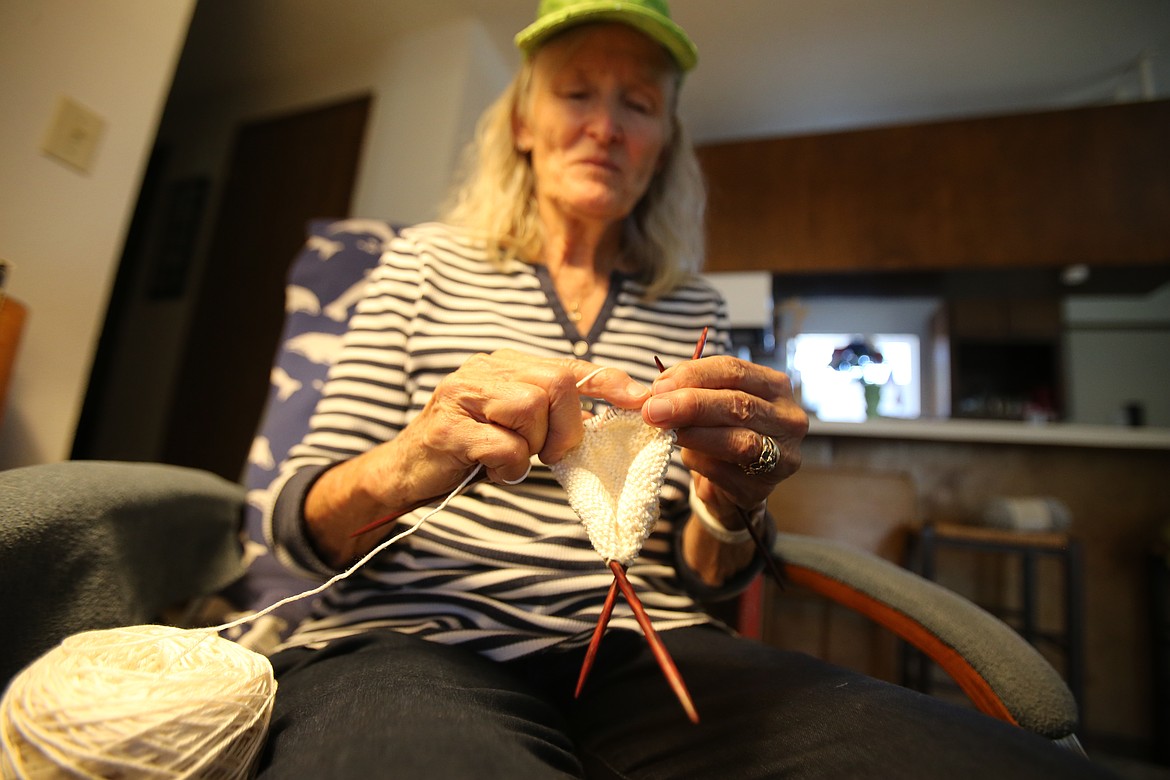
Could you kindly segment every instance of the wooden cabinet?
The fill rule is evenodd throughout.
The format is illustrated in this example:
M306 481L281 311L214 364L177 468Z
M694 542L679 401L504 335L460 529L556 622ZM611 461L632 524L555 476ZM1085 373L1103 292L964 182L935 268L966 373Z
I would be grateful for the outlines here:
M767 270L796 273L1055 267L1076 263L1115 265L1170 264L1170 103L1161 101L805 136L714 144L697 150L709 185L707 270Z
M958 339L997 340L1058 339L1062 328L1061 305L1058 299L979 298L975 299L955 299L948 302L950 337Z
M941 399L942 413L956 418L999 419L1061 419L1065 405L1061 345L1062 322L1060 304L1057 299L971 298L949 301L935 327L936 370L946 373L935 378L939 388L946 388L946 397Z

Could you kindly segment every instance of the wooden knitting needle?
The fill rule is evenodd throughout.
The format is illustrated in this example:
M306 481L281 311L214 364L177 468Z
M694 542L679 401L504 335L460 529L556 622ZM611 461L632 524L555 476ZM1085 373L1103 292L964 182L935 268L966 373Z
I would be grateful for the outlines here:
M602 638L605 632L612 614L617 591L622 581L629 586L624 570L619 564L611 562L611 567L616 566L614 581L611 585L587 650L579 676L575 696L579 697L593 664ZM673 686L678 685L682 690L684 695L680 697L680 701L689 702L690 699L673 662L666 653L665 657L668 663L664 663L660 660L664 673ZM692 359L698 359L702 355L709 331L708 327L704 327L696 344ZM667 369L656 354L653 359L659 371L663 372ZM634 614L638 617L641 607L640 600ZM691 703L688 710L688 716L695 710ZM658 658L654 642L650 644ZM665 654L664 648L659 641L658 645ZM697 712L692 719L697 723ZM644 609L640 614L645 617ZM649 625L648 616L645 622ZM648 641L651 634L647 633ZM684 702L684 709L688 706ZM632 587L628 590L633 593Z
M575 699L579 697L592 667L602 638L607 627L614 608L619 587L616 576L611 584L582 665L574 695Z
M737 507L745 527L767 564L772 575L782 589L785 583L774 554L767 546L763 535L753 526L747 513L741 508ZM705 327L701 334L692 359L697 359L701 357L709 329ZM660 360L655 356L656 363L661 371L665 370Z
M361 527L350 534L350 538L355 538L393 521L410 512L440 500L442 495L419 501L401 510L381 517ZM487 478L486 471L482 469L468 480L464 488Z
M702 331L696 345L693 355L692 360L698 360L702 355L708 335L708 328L706 325Z
M768 566L771 574L781 589L785 589L785 580L778 563L776 555L767 546L764 537L760 530L755 527L746 511L737 507L743 523L752 539Z
M692 723L699 723L699 717L682 677L668 651L654 628L637 595L628 579L624 568L619 562L610 560L609 565L615 576L615 581L630 605L659 665Z
M609 567L615 574L583 663L574 697L579 697L591 668L614 607L617 590L621 591L629 604L659 666L687 715L693 723L699 723L699 717L688 690L677 667L653 626L651 621L627 577L624 567L618 561L609 561Z

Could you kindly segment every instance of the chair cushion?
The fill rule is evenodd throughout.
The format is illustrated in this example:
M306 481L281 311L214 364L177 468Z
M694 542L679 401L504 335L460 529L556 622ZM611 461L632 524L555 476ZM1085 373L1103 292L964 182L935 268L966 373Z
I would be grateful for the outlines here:
M68 461L0 471L0 631L0 691L17 671L69 635L82 631L162 620L164 610L215 592L243 574L237 531L245 495L241 486L201 470L158 464Z
M306 434L311 416L369 271L376 265L395 228L379 220L316 220L309 224L307 241L290 268L286 290L286 320L272 370L270 391L261 423L251 448L243 482L248 491L245 523L251 553L257 556L249 565L247 576L232 588L228 597L243 610L259 609L305 589L311 584L282 567L270 552L263 536L263 514L269 500L268 489L289 449ZM277 613L291 627L309 610L309 601L299 601L281 608Z

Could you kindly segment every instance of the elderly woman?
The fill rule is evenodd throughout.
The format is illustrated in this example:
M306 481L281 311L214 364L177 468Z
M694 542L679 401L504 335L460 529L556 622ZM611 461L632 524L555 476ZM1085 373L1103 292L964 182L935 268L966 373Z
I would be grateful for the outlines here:
M807 423L782 373L720 354L729 347L725 305L695 274L701 257L703 191L696 160L675 115L682 75L696 63L695 48L659 0L620 3L543 1L537 21L516 38L526 57L518 76L480 123L472 166L444 222L402 230L371 279L305 440L294 449L275 487L269 527L282 561L316 576L331 576L393 534L425 521L333 588L275 658L280 687L263 777L763 777L789 771L846 776L925 769L983 775L997 756L1029 774L1068 771L1079 763L1022 732L900 689L736 637L700 608L699 601L736 594L763 566L743 522L759 523L768 493L796 468ZM578 671L612 579L552 471L586 436L583 420L607 408L639 412L644 423L678 437L659 494L660 517L627 574L694 695L701 722L685 720L628 609L617 609L581 698L573 698ZM708 356L691 360L702 327L711 326ZM358 531L385 517L397 518L366 534Z

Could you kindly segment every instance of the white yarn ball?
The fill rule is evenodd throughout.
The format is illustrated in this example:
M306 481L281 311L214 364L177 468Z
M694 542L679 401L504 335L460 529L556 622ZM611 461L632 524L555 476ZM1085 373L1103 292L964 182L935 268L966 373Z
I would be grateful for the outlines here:
M0 770L4 778L244 778L250 776L267 733L277 683L268 659L209 632L148 625L79 633L67 639L14 677L0 704Z

